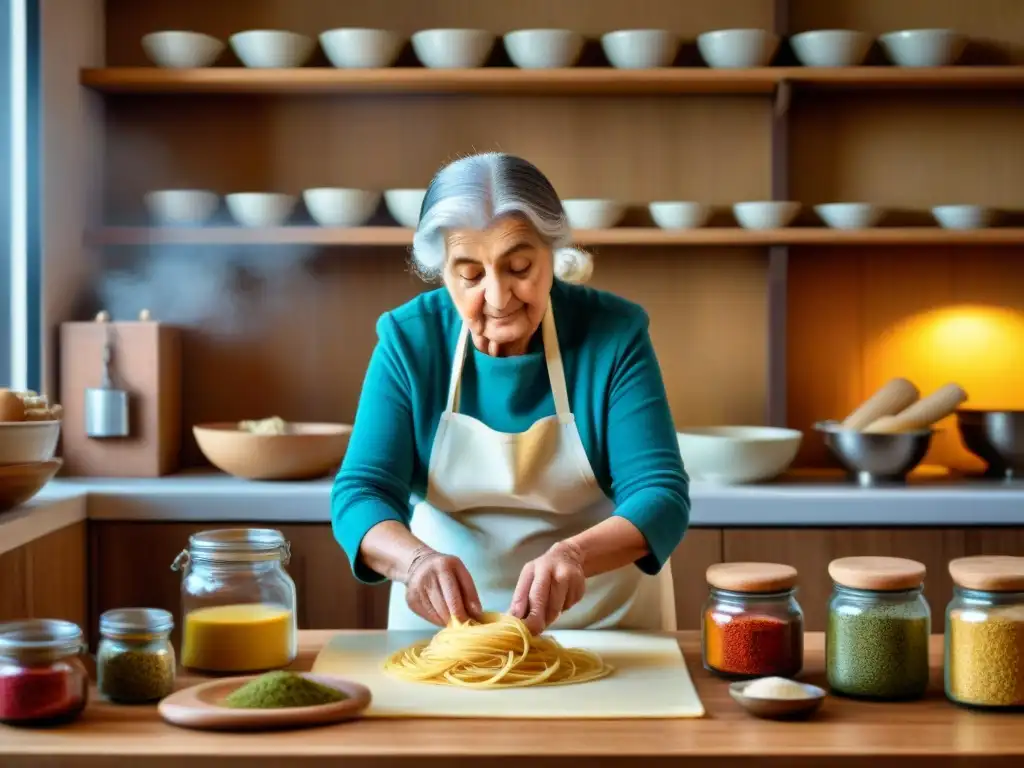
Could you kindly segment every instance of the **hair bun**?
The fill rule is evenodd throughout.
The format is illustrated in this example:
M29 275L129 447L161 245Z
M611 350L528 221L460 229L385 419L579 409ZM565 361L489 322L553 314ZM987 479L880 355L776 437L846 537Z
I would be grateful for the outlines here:
M566 247L556 249L554 253L554 269L556 276L566 282L580 284L588 282L593 274L593 257L588 253L579 249Z

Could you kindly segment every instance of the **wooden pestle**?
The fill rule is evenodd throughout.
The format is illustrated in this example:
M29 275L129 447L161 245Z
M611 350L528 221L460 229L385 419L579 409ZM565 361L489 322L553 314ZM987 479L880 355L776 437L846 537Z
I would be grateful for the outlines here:
M920 396L918 388L909 380L902 378L894 378L887 382L868 399L855 409L842 423L842 428L857 431L864 429L882 417L896 415L916 402Z
M955 411L968 397L966 392L957 384L949 383L895 415L884 416L876 420L863 430L866 433L889 434L926 429Z

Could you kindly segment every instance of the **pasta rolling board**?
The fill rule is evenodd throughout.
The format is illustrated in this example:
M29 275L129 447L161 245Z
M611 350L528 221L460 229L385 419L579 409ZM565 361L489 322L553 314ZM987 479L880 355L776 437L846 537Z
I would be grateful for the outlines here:
M374 699L362 717L393 718L578 719L650 719L703 717L704 711L675 638L642 632L563 630L549 633L564 646L583 648L598 653L616 669L608 678L572 685L483 690L405 681L388 676L382 669L382 662L391 654L431 635L419 631L365 632L342 632L332 638L314 661L313 673L338 676L369 686Z

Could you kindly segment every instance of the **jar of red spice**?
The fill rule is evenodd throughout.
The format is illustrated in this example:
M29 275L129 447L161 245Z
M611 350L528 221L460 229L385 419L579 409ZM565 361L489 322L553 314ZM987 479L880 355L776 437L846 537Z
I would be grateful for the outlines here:
M85 650L82 631L73 623L56 620L28 620L0 624L0 722L10 725L47 725L67 722L77 717L85 709L89 684L88 674L81 658Z
M797 576L795 568L784 564L744 562L715 564L708 568L706 577L710 592L702 613L702 652L704 666L712 672L731 679L746 679L767 676L794 677L803 667L803 612L795 597Z

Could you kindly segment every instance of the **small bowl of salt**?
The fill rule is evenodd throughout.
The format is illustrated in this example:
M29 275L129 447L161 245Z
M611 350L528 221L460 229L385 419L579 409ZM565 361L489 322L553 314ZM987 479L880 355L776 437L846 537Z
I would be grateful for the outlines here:
M826 696L825 690L816 686L779 677L768 677L753 680L734 683L729 686L730 696L753 716L769 719L793 719L810 716L820 708Z

